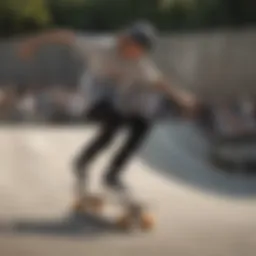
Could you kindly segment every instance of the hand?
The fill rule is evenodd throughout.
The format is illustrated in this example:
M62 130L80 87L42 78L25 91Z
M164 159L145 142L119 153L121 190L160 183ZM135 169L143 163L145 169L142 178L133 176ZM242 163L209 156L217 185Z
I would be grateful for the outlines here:
M185 108L183 112L185 117L195 119L200 115L201 106L202 106L200 101L196 98L194 97L192 98L185 103L187 103Z

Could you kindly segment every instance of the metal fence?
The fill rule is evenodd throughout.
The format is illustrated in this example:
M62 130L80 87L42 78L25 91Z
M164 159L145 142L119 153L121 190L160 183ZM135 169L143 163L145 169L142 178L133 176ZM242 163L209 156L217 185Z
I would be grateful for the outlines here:
M187 34L167 36L161 37L153 56L160 68L169 77L177 83L189 88L198 94L200 94L207 98L216 99L225 99L228 97L235 97L243 95L256 95L256 29L248 29L240 31L226 31L210 33ZM6 83L55 84L67 84L75 85L81 71L81 62L71 49L58 46L53 46L42 49L33 61L26 63L22 62L17 56L17 46L19 41L2 42L0 46L0 84ZM93 40L99 40L98 36L86 36Z

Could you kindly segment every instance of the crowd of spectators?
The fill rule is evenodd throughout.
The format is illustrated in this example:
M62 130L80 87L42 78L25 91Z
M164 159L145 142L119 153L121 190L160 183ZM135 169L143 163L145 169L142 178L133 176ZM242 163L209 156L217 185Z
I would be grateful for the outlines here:
M20 85L18 86L10 85L0 87L0 121L3 123L36 123L59 124L76 123L82 120L83 98L74 87L70 87L58 85L50 86L30 86Z
M239 137L249 135L256 135L256 102L251 99L246 99L244 98L239 101L221 102L213 104L210 104L203 109L200 122L202 128L206 130L208 134L214 138L218 137L227 138Z
M61 85L41 86L33 85L29 86L20 84L21 85L0 85L0 121L3 123L13 122L11 123L25 123L23 122L41 123L74 124L82 121L84 99L82 95L77 91L75 86L65 86ZM255 101L246 99L242 99L238 102L226 102L213 105L208 105L208 109L202 117L203 118L202 123L205 128L212 131L212 132L221 134L224 136L230 136L238 134L249 133L252 131L256 131L256 112Z

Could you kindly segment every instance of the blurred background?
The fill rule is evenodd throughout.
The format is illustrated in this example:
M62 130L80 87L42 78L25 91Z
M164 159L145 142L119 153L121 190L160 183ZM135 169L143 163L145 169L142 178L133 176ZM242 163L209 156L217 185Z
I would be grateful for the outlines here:
M256 157L256 0L250 0L0 0L0 216L0 254L4 256L79 255L126 255L229 256L255 256L256 212L255 196L256 189ZM83 99L76 89L83 71L82 61L74 49L55 44L42 47L31 61L25 62L18 57L18 49L22 40L31 35L52 29L64 28L72 30L90 40L107 40L125 26L139 19L148 19L160 30L157 47L151 56L168 78L196 95L201 101L199 113L193 120L185 120L174 111L171 102L164 101L162 115L145 146L132 162L127 178L129 186L136 197L141 195L157 218L157 226L152 235L112 236L113 226L103 225L101 221L79 219L72 211L73 199L73 174L71 170L71 163L76 152L93 134L96 130L87 125L81 114ZM103 158L97 160L94 173L100 177L97 171L103 169L111 152L107 151Z
M166 76L176 80L183 86L193 92L202 100L201 113L195 121L196 125L204 134L203 140L210 140L210 157L214 164L234 170L235 166L239 169L255 169L255 159L256 107L256 74L255 70L256 62L256 2L251 0L71 0L8 0L0 2L0 33L2 38L0 46L0 119L2 124L18 124L22 123L66 125L78 124L84 121L79 115L83 100L78 94L76 88L82 71L81 60L74 54L73 50L59 45L50 45L41 49L34 60L28 63L21 61L17 55L17 48L21 39L29 35L54 28L68 28L83 34L91 40L105 40L134 20L147 19L153 22L161 31L157 48L153 54L154 59Z

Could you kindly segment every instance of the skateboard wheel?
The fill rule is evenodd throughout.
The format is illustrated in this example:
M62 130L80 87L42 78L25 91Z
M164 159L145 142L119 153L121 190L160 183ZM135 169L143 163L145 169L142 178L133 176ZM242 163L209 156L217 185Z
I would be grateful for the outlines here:
M122 217L117 221L116 225L120 228L124 230L128 230L132 228L132 218L128 215Z
M155 221L152 215L148 214L142 214L140 218L140 226L142 230L147 231L152 230L155 224Z

